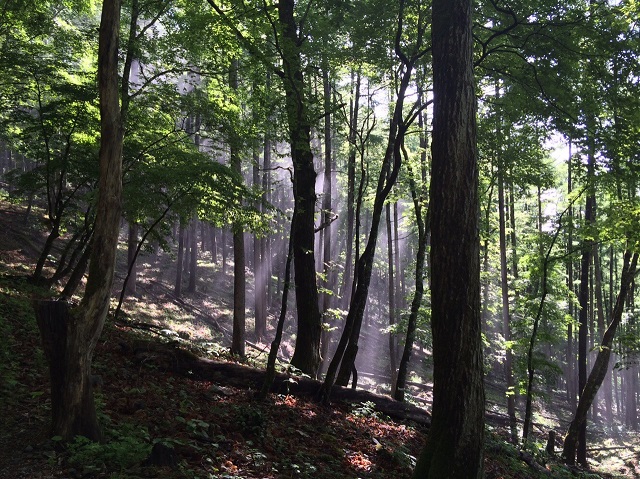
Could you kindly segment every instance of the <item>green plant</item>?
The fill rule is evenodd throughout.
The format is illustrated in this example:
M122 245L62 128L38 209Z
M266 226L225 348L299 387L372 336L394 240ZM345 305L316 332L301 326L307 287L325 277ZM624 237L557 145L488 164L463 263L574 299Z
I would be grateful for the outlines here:
M381 419L380 413L376 409L376 404L372 401L366 401L358 404L352 404L353 407L352 414L357 417L361 417Z
M150 454L151 444L147 430L132 424L123 424L116 428L107 431L107 440L104 444L91 441L81 436L76 437L67 447L69 455L69 464L88 472L96 472L105 470L112 471L122 471L139 464Z

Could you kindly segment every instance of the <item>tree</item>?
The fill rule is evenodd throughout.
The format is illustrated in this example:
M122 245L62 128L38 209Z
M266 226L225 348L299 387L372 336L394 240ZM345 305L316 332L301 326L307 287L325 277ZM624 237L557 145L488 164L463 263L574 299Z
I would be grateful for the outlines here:
M303 41L294 16L295 0L283 0L278 3L278 20L281 31L280 38L280 52L283 62L283 71L281 76L285 92L287 120L288 120L292 159L294 168L293 186L295 206L292 229L296 301L298 321L296 345L291 364L310 376L315 377L320 363L321 318L318 301L318 289L316 284L314 226L316 196L315 189L316 173L314 167L310 141L311 122L305 97L306 86L304 81L301 48Z
M233 224L233 231L234 276L233 309L233 336L232 340L231 353L243 357L245 354L245 337L246 321L245 310L246 298L245 283L246 283L244 234L241 224ZM241 159L239 152L239 139L235 130L234 125L231 125L228 133L228 140L230 148L230 165L240 177L242 172ZM230 64L229 81L229 86L233 92L237 92L238 88L238 73L239 63L237 59L233 59Z
M593 367L582 390L576 411L565 438L562 455L565 462L569 464L575 464L577 446L579 441L583 440L581 432L586 423L587 414L604 379L607 372L614 339L617 328L620 323L625 308L625 304L636 270L638 259L638 253L632 253L630 249L625 252L620 289L609 325L605 332Z
M99 160L99 177L96 221L88 280L83 298L77 310L69 311L63 302L44 302L39 304L37 312L39 325L50 364L52 384L52 398L53 434L69 440L78 434L96 440L101 438L101 431L97 420L90 376L92 356L106 319L114 273L116 253L121 215L123 124L121 120L120 93L118 74L118 48L120 17L120 0L104 0L99 33L98 84L100 99L101 132Z
M432 15L432 37L434 109L432 151L431 224L432 321L434 378L432 421L427 442L414 471L414 478L483 478L484 411L484 394L481 337L480 296L478 171L476 137L476 103L473 74L471 20L472 4L470 0L434 0Z

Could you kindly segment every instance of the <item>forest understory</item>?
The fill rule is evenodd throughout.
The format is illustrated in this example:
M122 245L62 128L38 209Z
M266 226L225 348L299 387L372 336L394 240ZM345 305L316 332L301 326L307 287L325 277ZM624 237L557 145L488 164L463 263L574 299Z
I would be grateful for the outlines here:
M80 439L65 445L50 436L50 395L47 370L31 302L43 293L26 281L43 236L38 227L24 225L25 208L3 200L0 206L0 293L1 372L2 424L0 440L0 478L192 478L307 478L409 478L426 435L430 406L430 384L412 384L409 416L416 420L390 419L392 399L359 391L360 397L345 389L346 401L336 394L330 408L313 401L312 387L301 387L307 379L284 375L276 383L280 390L261 403L254 399L256 381L264 367L267 344L250 337L247 357L242 366L229 353L231 276L215 270L204 272L197 292L177 300L166 281L171 277L170 258L143 257L138 280L138 294L124 302L125 317L115 322L111 316L97 349L93 369L97 379L97 402L106 440L102 445ZM508 443L509 427L500 389L487 377L487 431L485 469L487 478L587 477L640 478L638 436L614 425L590 424L590 472L560 465L558 445L553 456L543 451L548 430L565 431L571 416L563 394L551 391L537 401L531 446L523 452ZM202 379L193 368L180 367L175 351L184 351L187 358L205 357L226 369L213 380ZM362 370L360 385L384 395L390 387L373 372L369 377ZM417 347L413 367L428 368L428 353ZM152 465L154 443L167 446L156 459L160 465ZM291 353L290 336L281 349L283 364ZM121 278L127 252L122 249L119 274Z

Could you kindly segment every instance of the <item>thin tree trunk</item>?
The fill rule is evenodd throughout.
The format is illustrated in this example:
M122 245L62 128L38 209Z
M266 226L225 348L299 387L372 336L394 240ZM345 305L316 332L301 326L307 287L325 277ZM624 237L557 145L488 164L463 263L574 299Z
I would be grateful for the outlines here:
M393 243L391 213L391 206L388 201L385 208L386 212L387 253L388 273L388 311L389 325L390 329L394 328L396 321L396 296L395 285L394 262ZM395 335L395 331L390 330L388 340L388 345L390 360L389 364L390 368L390 377L392 380L392 384L395 383L395 378L397 370L397 357Z
M577 392L576 394L575 371L574 334L573 330L574 308L573 294L574 290L573 281L573 223L573 206L571 203L568 210L569 218L567 237L567 261L566 265L567 271L567 286L570 292L568 302L568 312L571 319L568 323L567 328L566 370L567 386L567 393L570 405L574 408L577 406L576 402ZM569 157L567 163L567 185L568 195L572 194L572 143L570 139L569 144Z
M353 281L353 267L354 263L353 258L354 234L355 192L356 160L357 149L356 144L358 124L361 80L359 69L355 74L355 85L353 77L354 73L352 70L352 84L353 98L350 103L349 144L349 152L347 160L347 201L346 208L347 212L346 227L346 246L345 269L342 294L342 305L343 309L347 309L351 298L352 285Z
M423 178L423 191L419 194L410 166L409 167L409 185L414 207L415 220L418 232L418 247L416 255L415 278L415 290L410 309L405 342L392 395L397 401L404 401L407 375L410 360L415 340L418 314L421 306L424 292L424 277L426 253L428 240L429 210L423 215L422 204L426 196L424 190L426 186L426 173ZM421 168L426 171L426 153L428 145L422 113L419 118L421 157ZM422 99L420 95L418 103L422 104Z
M511 331L510 316L509 297L506 235L505 205L504 190L503 166L499 164L498 171L498 198L499 220L499 239L501 278L502 316L502 333L506 344L505 349L505 354L504 371L506 382L506 389L507 411L509 418L511 437L514 444L518 443L517 434L517 424L515 400L515 394L516 394L512 368L513 358L512 348L510 344L511 340Z
M332 207L332 186L334 165L332 151L331 110L331 86L329 78L329 68L325 58L322 72L324 105L324 169L321 226L323 230L323 263L322 268L324 279L324 290L321 296L320 310L325 324L331 324L330 311L332 304L334 283L333 285L333 277L332 244L334 213ZM326 357L331 336L331 331L323 327L321 339L321 356L323 361Z
M75 293L81 283L88 266L93 242L93 233L87 244L69 278L60 296L61 299L70 299Z
M267 363L265 378L261 389L257 395L259 399L265 399L272 387L275 376L275 365L277 358L277 354L281 343L284 324L286 317L288 298L288 294L290 287L291 265L293 257L293 233L291 230L285 266L285 270L280 314L276 328L276 333L271 345Z
M194 217L191 222L190 228L189 239L190 246L189 251L190 255L189 266L189 274L188 293L196 293L197 267L197 258L198 254L197 239L197 225L198 221L197 217Z
M255 311L254 320L254 334L259 342L266 334L266 312L265 265L266 261L264 249L264 237L261 235L253 234L253 241L254 245L253 256L254 288L254 307ZM253 186L257 189L262 188L260 175L259 152L257 148L254 148L253 157ZM263 211L261 203L257 202L256 207L259 211Z
M414 65L418 57L408 58L401 54L401 59L404 65L392 118L390 124L386 150L378 180L371 219L371 224L366 247L362 254L357 261L355 276L355 292L352 296L343 334L349 333L344 351L340 342L328 371L323 388L323 394L330 392L333 381L332 366L335 360L340 369L335 383L343 386L347 384L350 376L355 366L355 361L359 348L358 344L363 317L368 296L380 222L385 201L396 181L402 160L401 149L408 126L403 117L403 111L405 96L410 83ZM402 11L398 27L399 32L402 28ZM400 45L396 43L396 52L401 52Z
M588 323L589 293L589 267L591 263L591 258L593 243L591 239L587 238L582 241L582 253L580 277L579 302L580 306L578 344L578 387L581 396L587 381ZM593 187L595 164L595 158L593 140L590 140L587 170L587 181L590 185L585 208L584 220L587 227L595 222L595 196L593 192ZM577 462L582 465L587 465L586 450L586 420L579 424L577 455Z
M180 297L182 290L182 279L184 258L185 228L182 218L180 221L178 237L178 252L176 270L176 276L174 288L174 293L176 297Z
M610 323L603 337L601 345L593 367L580 396L577 409L564 442L562 457L567 464L574 464L576 459L576 450L580 440L581 430L586 421L589 409L606 375L610 358L613 341L624 310L625 303L636 268L639 254L626 251L619 293Z
M127 245L127 262L129 274L125 289L126 294L131 295L135 295L136 293L137 271L136 264L136 250L138 243L138 222L129 222L128 238Z
M246 292L245 287L246 281L244 233L240 224L235 224L233 228L234 279L233 301L234 305L233 312L233 333L232 338L231 353L244 357L245 351L246 313L245 314L246 300ZM228 133L229 138L230 154L230 166L240 177L242 174L241 160L238 153L239 139L233 130ZM238 87L238 76L237 78L239 64L237 59L232 59L229 77L229 83L232 90L236 91Z

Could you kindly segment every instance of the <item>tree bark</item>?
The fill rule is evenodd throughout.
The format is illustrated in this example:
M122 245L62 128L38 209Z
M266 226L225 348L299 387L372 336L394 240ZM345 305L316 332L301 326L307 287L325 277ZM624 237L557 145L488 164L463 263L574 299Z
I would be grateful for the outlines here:
M323 323L330 324L331 320L330 310L332 306L334 282L333 274L334 270L332 258L332 248L334 213L332 209L332 197L333 165L331 119L331 88L328 63L325 58L323 62L323 69L322 73L323 83L324 113L324 169L321 225L323 229L322 234L323 259L322 266L324 280L324 290L321 295L321 302L320 309L323 319ZM321 338L321 354L324 359L328 353L328 347L331 340L331 331L323 327Z
M358 124L361 80L360 71L355 73L355 85L353 78L354 74L352 71L352 82L353 98L350 104L349 143L349 152L347 160L347 201L346 208L347 212L346 225L346 250L344 278L342 292L342 305L343 309L347 309L351 298L353 279L353 261L354 229L355 199L356 154L357 152L356 143Z
M197 258L198 254L197 239L197 224L198 220L196 216L191 221L189 237L190 246L189 251L190 255L189 264L189 274L188 293L196 293L197 267Z
M135 296L136 292L137 270L136 265L136 252L138 244L138 222L129 222L128 238L127 245L127 262L129 274L128 280L125 287L126 294Z
M294 171L293 188L295 204L293 222L295 289L298 321L296 344L291 364L310 376L315 378L320 363L321 317L318 302L318 290L316 280L315 257L315 211L316 195L315 188L316 174L310 142L310 120L305 98L306 90L300 49L302 41L298 36L298 28L294 16L295 0L282 0L277 4L279 24L281 30L279 46L283 61L283 73L282 77L284 88L292 158Z
M588 320L589 298L589 272L593 245L593 241L587 237L582 243L582 254L580 270L579 304L580 306L578 340L578 390L582 392L586 384L587 378ZM577 459L579 464L587 466L586 449L586 420L579 425ZM587 227L595 221L595 196L593 192L593 186L589 186L585 209L584 220ZM592 184L594 180L595 158L591 139L590 141L587 171L587 182Z
M484 410L484 396L480 304L479 226L478 174L476 136L476 101L473 75L471 19L473 3L469 0L434 0L432 14L432 42L434 85L434 112L432 154L431 215L431 247L432 317L434 380L432 422L426 446L420 456L414 472L414 478L460 479L483 478Z
M231 353L244 357L245 351L246 313L245 314L246 300L246 293L245 286L246 282L244 233L240 224L233 224L233 231L234 276L233 311L233 335L232 340ZM228 132L228 138L230 150L230 166L241 178L242 174L241 158L238 151L239 145L239 139L231 126L232 130ZM239 63L237 59L232 59L229 77L229 85L234 92L238 89L238 71Z
M517 443L517 424L515 398L516 394L512 366L513 361L512 357L511 336L510 311L508 281L508 271L506 249L506 230L505 209L503 165L499 163L498 170L498 197L499 219L499 240L501 276L502 318L502 332L505 343L505 356L504 369L506 388L507 412L510 422L510 428L511 438L514 443Z
M180 221L178 237L178 252L176 270L176 276L174 288L174 293L176 297L180 297L182 290L182 277L183 273L185 233L185 229L184 224L182 218Z
M387 146L378 178L366 247L358 259L355 268L355 284L344 329L342 335L347 337L339 342L333 359L328 369L322 394L324 403L329 399L326 395L330 390L335 376L333 369L339 367L339 372L335 381L337 385L346 385L355 366L355 360L359 349L358 342L368 296L381 218L385 202L396 181L402 161L401 150L407 130L415 116L405 122L403 107L407 90L412 77L414 66L421 55L422 39L420 29L415 41L416 45L413 56L409 57L404 54L400 41L404 26L404 2L401 2L396 33L395 52L403 66L397 92L397 97L389 127Z
M393 328L396 322L396 294L395 285L394 262L393 234L391 216L391 206L388 202L385 209L386 213L387 252L388 272L388 309L389 327ZM397 363L396 340L395 332L389 331L388 346L390 359L389 363L390 369L390 376L392 379L392 383L394 383L397 370Z
M402 355L398 368L398 372L392 394L397 401L404 401L407 374L416 334L418 315L424 293L424 277L426 254L428 239L429 213L428 206L423 218L423 203L426 198L424 190L419 194L411 169L409 169L409 185L414 207L415 220L418 232L415 274L415 291L411 304L407 327L406 337ZM421 168L426 172L426 157L427 139L424 127L423 114L418 117L419 122L421 155ZM423 178L423 189L426 189L426 173ZM421 95L418 102L422 103Z
M46 350L50 350L50 363L52 368L59 368L61 375L54 378L52 373L52 385L62 382L63 389L53 393L58 395L55 408L52 401L53 433L68 441L78 434L98 441L101 437L101 431L97 421L90 378L92 356L106 320L114 274L121 212L122 182L122 149L124 132L121 117L118 74L118 47L120 20L120 0L104 0L99 35L98 68L98 83L100 98L101 135L99 157L99 175L96 223L88 278L84 296L77 310L69 315L65 303L48 303L38 306L38 320Z
M621 320L627 295L637 267L638 253L632 253L626 250L619 292L609 325L604 334L601 345L593 367L580 396L577 409L564 442L562 457L567 464L574 464L576 459L576 449L581 436L580 431L586 422L587 414L607 373L613 342L617 328Z

